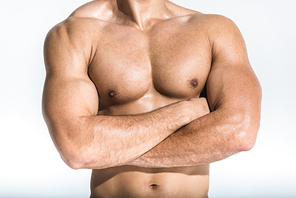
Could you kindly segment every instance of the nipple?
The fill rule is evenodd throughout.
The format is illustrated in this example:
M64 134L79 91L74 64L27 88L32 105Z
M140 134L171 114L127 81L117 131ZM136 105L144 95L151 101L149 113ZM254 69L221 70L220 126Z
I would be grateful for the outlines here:
M196 88L198 86L198 82L196 78L195 78L191 80L190 83L191 87Z
M109 89L108 96L112 98L116 96L117 92L116 94L116 91L111 89L110 91Z

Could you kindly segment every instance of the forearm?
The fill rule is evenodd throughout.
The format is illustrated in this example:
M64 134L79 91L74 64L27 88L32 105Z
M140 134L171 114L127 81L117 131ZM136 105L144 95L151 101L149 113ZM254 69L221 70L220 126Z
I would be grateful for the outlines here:
M188 115L188 111L189 107L186 101L167 106L151 112L138 115L124 116L85 116L80 119L79 127L80 131L76 131L75 139L67 145L73 145L73 152L65 158L71 161L66 163L72 167L77 168L99 169L122 165L139 157L162 141L181 127L193 120L193 116Z
M248 150L254 138L255 137L246 137L250 130L256 131L259 125L255 124L251 127L244 117L234 116L223 111L217 111L206 115L190 123L173 134L141 157L129 163L131 165L154 168L167 167L195 166L198 165L207 164L224 159L243 150Z

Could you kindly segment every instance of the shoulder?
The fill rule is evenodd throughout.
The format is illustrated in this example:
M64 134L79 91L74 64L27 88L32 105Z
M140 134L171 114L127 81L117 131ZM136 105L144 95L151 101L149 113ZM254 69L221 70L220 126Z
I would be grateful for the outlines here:
M199 31L204 31L208 37L210 41L215 42L224 40L225 41L228 39L242 39L242 36L240 31L236 24L230 19L229 18L222 15L210 14L195 14L190 16L188 23L189 23Z
M92 1L81 6L74 11L70 16L71 17L87 19L94 19L98 20L107 21L110 19L110 14L112 11L110 7L110 3L109 0L95 0L97 1Z
M99 32L100 29L104 27L106 24L105 22L99 18L98 19L98 15L101 15L99 10L103 3L103 1L93 1L83 5L75 10L69 17L60 23L54 26L49 32L47 36L47 38L65 38L67 37L73 41L81 39L83 40L86 39ZM101 12L105 12L102 9Z
M100 30L102 30L106 25L100 21L99 21L94 18L78 17L74 16L70 16L69 18L51 28L46 37L45 42L45 46L46 46L50 43L52 43L65 47L69 46L73 47L80 48L87 45L92 45L94 40L96 40L100 38Z
M94 42L95 34L93 30L94 22L92 19L76 17L70 17L62 22L54 26L48 33L45 39L44 46L44 55L45 61L47 68L55 69L59 68L71 68L65 65L74 65L74 63L78 65L86 65L87 62L92 54L92 51Z
M54 26L48 33L45 40L45 47L54 47L65 48L77 46L82 44L83 42L82 41L86 39L88 37L86 33L83 33L86 31L84 27L82 27L86 25L78 19L70 17L64 21Z
M190 22L194 25L200 24L206 27L210 30L225 28L231 28L236 27L235 23L230 19L222 15L212 14L208 14L198 13L196 14L192 14L189 19L189 23Z
M167 5L170 10L177 16L175 17L185 17L189 23L194 26L195 25L204 25L206 26L215 28L229 26L235 26L234 22L230 19L222 15L214 14L205 14L199 11L193 10L186 8L182 7L171 2L168 2Z

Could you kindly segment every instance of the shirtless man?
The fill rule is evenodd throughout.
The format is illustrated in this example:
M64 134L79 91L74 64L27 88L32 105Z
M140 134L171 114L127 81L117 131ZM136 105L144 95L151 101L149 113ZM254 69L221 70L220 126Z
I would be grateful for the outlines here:
M239 30L232 21L222 16L204 14L183 8L165 0L96 0L80 7L66 20L53 28L49 33L45 42L45 62L47 75L44 88L43 105L44 116L54 143L65 163L74 169L93 169L91 183L91 197L207 197L209 185L209 164L226 158L241 151L250 150L254 145L259 127L260 117L261 88L248 60L245 44ZM204 87L206 91L206 99L201 97Z

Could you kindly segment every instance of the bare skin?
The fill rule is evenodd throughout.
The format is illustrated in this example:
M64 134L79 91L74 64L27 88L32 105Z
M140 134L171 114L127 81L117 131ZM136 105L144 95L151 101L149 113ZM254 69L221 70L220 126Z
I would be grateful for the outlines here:
M207 197L209 185L209 164L226 158L241 151L251 150L255 142L260 120L261 87L248 61L246 49L242 36L234 23L225 17L214 15L207 15L180 7L168 1L160 0L97 0L89 3L76 10L68 19L54 27L49 33L45 42L45 61L47 74L44 88L43 105L44 116L53 140L62 158L71 168L78 169L82 168L93 169L91 185L91 197ZM207 99L201 97L201 92L206 87Z

